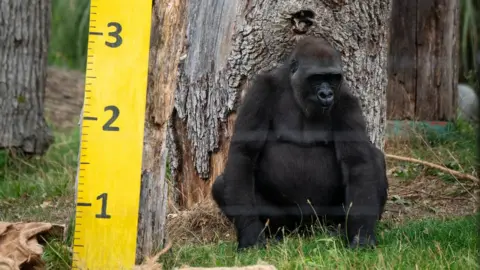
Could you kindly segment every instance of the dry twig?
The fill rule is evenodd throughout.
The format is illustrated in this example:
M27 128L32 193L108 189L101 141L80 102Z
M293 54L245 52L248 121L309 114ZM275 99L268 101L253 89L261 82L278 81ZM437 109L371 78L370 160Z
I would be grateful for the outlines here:
M459 172L445 167L437 164L412 158L399 156L390 154L386 154L386 157L391 158L397 160L409 162L416 163L431 167L437 169L455 176L462 179L467 179L472 181L476 183L480 183L479 179L471 175Z
M143 265L136 266L135 265L134 270L162 270L162 265L158 263L157 264L158 259L170 249L172 245L173 244L169 241L165 247L158 253L152 257L148 258L146 258L145 263L141 264Z

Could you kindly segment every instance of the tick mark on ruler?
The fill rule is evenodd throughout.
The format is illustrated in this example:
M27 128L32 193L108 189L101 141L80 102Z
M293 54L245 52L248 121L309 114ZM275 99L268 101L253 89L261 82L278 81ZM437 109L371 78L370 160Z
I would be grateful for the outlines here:
M91 163L87 162L82 162L79 164L86 164L87 165Z
M90 203L79 202L78 204L77 202L77 206L92 206L92 204Z
M101 32L89 32L90 35L94 35L101 36L104 34Z
M96 117L89 117L87 116L82 119L84 120L89 120L96 121L99 119Z

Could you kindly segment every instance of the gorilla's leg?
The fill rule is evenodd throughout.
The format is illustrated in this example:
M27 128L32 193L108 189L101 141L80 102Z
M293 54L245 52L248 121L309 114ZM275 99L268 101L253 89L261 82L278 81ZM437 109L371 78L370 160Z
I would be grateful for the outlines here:
M238 250L241 250L247 247L257 245L261 247L265 246L266 243L265 238L264 227L262 223L257 217L257 213L240 213L246 210L235 205L227 204L225 196L225 188L226 182L223 175L219 175L216 179L212 187L212 196L224 215L234 224L235 224L238 244ZM235 216L242 216L251 217L258 220L255 222L248 222L247 225L243 224L238 224L234 219Z
M248 213L259 217L261 228L256 228L255 230L251 230L252 234L245 237L244 241L239 241L239 249L243 249L244 245L241 245L246 242L257 242L262 246L266 243L265 238L270 238L271 237L277 240L283 239L282 226L286 225L287 227L291 223L291 219L285 211L283 211L281 207L275 205L266 199L257 191L255 194L255 202L251 202L255 204L255 213ZM233 223L233 216L238 215L235 211L234 206L226 204L226 201L224 196L225 184L225 180L223 175L219 175L212 186L212 196L224 215ZM255 234L252 232L261 230L261 234Z

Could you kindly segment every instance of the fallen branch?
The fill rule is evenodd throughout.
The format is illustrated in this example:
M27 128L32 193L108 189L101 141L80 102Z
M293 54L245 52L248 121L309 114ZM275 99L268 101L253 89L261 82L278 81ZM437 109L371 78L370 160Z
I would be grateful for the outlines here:
M386 157L389 158L397 160L409 162L416 163L431 167L437 169L455 176L462 179L467 179L472 181L476 183L480 183L479 179L471 175L459 172L445 167L437 164L412 158L399 156L390 154L386 154Z

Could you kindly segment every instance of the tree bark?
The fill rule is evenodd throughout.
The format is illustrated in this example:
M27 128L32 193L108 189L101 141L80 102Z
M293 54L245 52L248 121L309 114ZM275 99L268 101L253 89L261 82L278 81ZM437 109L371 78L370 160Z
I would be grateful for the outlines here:
M44 117L44 103L47 62L47 54L49 41L51 8L49 0L42 1L26 0L22 1L14 0L1 0L0 5L0 148L9 148L28 155L41 155L45 153L53 141L53 137Z
M278 1L248 0L197 0L188 2L187 43L183 49L185 56L179 67L179 80L175 95L175 105L173 115L169 125L169 145L172 173L179 195L176 200L180 206L189 207L209 195L211 182L223 171L235 117L238 98L254 74L274 67L288 55L298 36L307 35L323 36L342 52L346 78L354 93L360 98L368 124L368 129L371 140L383 149L386 115L388 24L390 12L390 0L351 1L345 0L300 0Z
M394 120L418 120L449 121L456 117L458 65L458 39L459 15L459 1L443 0L393 0L389 60L389 83L387 93L388 109L387 118Z
M167 157L166 138L167 121L171 116L173 108L173 95L176 85L178 63L185 36L185 0L153 0L152 19L147 97L142 172L138 230L136 264L140 263L145 257L151 255L164 245L166 237L167 194L168 190L166 175L166 161Z

